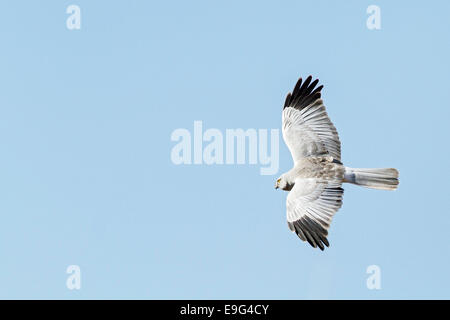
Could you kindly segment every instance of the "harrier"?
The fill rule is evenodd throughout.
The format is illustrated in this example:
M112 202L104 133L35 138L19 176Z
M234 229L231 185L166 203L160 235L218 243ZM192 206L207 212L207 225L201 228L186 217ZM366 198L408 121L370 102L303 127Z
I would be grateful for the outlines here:
M283 138L291 153L295 166L289 171L283 174L277 179L275 187L289 192L286 203L288 228L302 240L307 242L312 246L324 250L324 246L330 246L327 238L329 226L335 213L342 205L343 190L342 183L349 183L374 189L395 190L398 185L398 171L392 168L360 169L345 167L341 161L341 146L338 134L325 109L321 96L322 85L317 87L318 79L313 81L310 75L303 83L300 77L291 94L287 94L282 114L282 126Z

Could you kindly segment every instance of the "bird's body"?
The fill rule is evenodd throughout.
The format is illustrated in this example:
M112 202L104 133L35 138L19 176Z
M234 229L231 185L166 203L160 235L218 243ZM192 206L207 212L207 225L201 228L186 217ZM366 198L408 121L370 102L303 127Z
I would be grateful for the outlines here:
M287 181L291 182L290 185L295 184L295 179L300 178L306 179L311 178L318 179L335 180L343 181L345 168L340 162L336 162L332 157L328 156L320 156L316 157L310 157L304 158L296 162L293 168L284 175ZM291 190L283 189L282 190L290 191Z
M294 167L283 175L277 180L276 187L289 192L286 204L288 225L291 231L295 232L302 241L307 241L314 247L318 247L323 251L324 245L329 246L327 238L329 228L333 215L342 205L343 189L341 185L345 182L377 189L393 190L397 188L398 182L398 171L392 168L374 169L358 169L346 167L341 163L341 145L336 129L330 120L321 99L321 90L323 86L316 87L318 80L311 82L312 78L308 77L304 83L300 78L292 93L288 93L283 110L282 119L283 137L293 157Z

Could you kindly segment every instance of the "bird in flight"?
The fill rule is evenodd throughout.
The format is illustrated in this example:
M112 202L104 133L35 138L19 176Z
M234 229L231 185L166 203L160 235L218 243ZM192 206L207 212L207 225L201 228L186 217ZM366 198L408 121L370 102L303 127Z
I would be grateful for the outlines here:
M287 94L282 114L282 131L284 140L290 151L294 162L293 168L278 178L275 187L289 192L287 196L286 206L288 227L293 232L302 240L308 242L312 247L324 250L324 246L330 246L327 238L328 232L333 216L342 205L343 192L342 183L349 183L374 189L395 190L398 185L398 171L392 168L357 169L344 166L341 160L341 144L335 127L329 118L321 97L322 85L316 87L319 79L312 81L311 75L303 82L301 77L291 93Z

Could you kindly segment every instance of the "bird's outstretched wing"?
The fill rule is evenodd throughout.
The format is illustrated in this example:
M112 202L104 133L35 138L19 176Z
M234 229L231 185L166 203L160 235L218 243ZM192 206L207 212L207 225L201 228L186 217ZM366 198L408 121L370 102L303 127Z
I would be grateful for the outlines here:
M296 233L301 240L306 241L315 248L318 247L324 251L324 245L329 246L329 243L327 239L328 231L333 216L342 205L343 190L340 181L334 180L328 181L316 178L296 178L294 187L287 196L287 219L290 230Z
M301 77L294 88L293 92L287 95L282 114L282 127L283 137L293 157L294 163L302 158L313 156L318 156L329 155L340 162L341 158L341 147L339 137L335 127L329 118L321 97L321 90L323 86L316 87L318 80L311 82L312 78L310 75L303 83Z

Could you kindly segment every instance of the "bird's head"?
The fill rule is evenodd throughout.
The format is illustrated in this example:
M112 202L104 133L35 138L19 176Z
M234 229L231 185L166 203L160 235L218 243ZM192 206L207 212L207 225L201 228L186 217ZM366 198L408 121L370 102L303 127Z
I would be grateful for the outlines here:
M276 181L275 185L275 189L281 189L286 191L290 191L292 189L293 185L294 184L290 184L284 175L281 175Z

